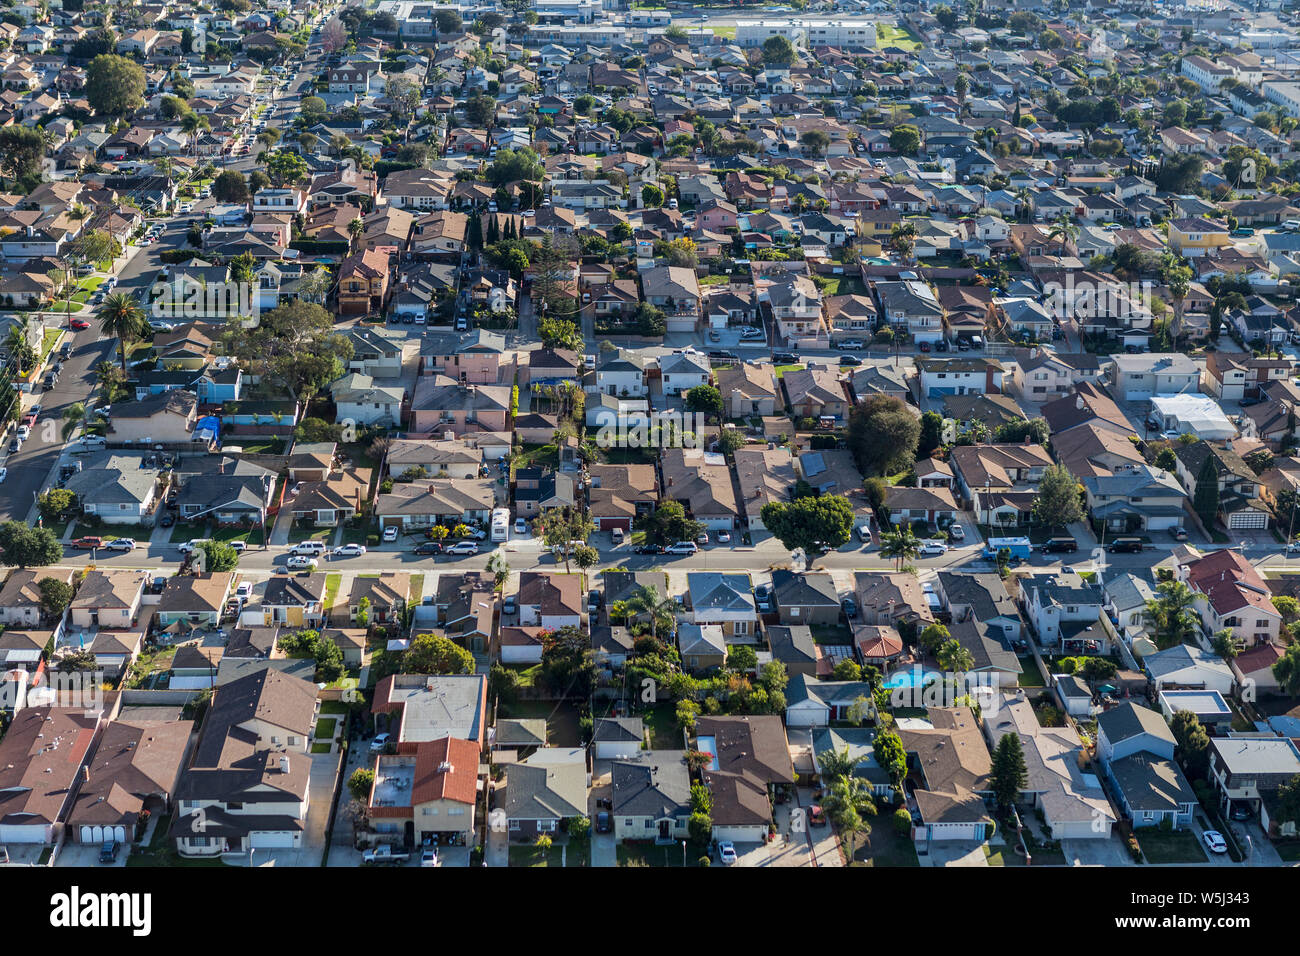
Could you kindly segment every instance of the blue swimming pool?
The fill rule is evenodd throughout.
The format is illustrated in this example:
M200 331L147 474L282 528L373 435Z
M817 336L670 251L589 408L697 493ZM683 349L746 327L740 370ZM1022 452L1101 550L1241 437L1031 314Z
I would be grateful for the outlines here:
M923 671L919 666L898 671L891 675L884 681L883 686L888 689L923 687L940 678L939 673L932 671Z

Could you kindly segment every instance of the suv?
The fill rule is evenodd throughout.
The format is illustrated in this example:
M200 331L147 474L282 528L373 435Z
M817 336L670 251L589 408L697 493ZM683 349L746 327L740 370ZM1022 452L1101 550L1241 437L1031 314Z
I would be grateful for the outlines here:
M860 350L864 347L862 341L857 339L846 339L839 341L837 348L844 350Z
M666 549L666 553L677 555L693 555L697 553L699 549L695 542L687 541L680 541L670 546Z
M1140 553L1143 549L1143 544L1140 538L1127 537L1115 539L1109 546L1108 549L1111 553Z
M315 557L324 554L326 548L322 541L304 541L296 545L291 549L290 554L300 556L304 556Z
M1071 537L1054 537L1048 539L1041 547L1042 553L1075 553L1078 549L1077 541Z
M99 859L99 863L115 863L119 851L120 845L116 840L109 840L102 843Z

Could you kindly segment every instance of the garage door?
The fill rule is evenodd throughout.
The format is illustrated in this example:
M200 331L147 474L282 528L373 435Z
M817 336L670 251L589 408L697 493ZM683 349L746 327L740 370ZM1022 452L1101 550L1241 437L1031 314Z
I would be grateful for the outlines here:
M111 828L111 838L119 843L126 843L126 829L122 826L116 826ZM110 828L106 828L105 841L110 840L109 830Z
M1228 524L1230 528L1249 529L1264 529L1267 525L1268 516L1265 512L1250 510L1243 510L1230 515Z
M83 825L80 829L79 841L84 844L92 844L96 842L94 836L93 830L97 828Z
M765 828L757 826L714 826L713 835L716 840L723 841L730 841L734 843L761 842L766 832Z
M986 829L984 823L964 823L960 824L938 824L930 825L930 839L935 842L960 840L964 841L969 840L981 841L985 839Z
M295 846L296 833L292 831L267 831L250 834L251 845L255 848L291 848Z

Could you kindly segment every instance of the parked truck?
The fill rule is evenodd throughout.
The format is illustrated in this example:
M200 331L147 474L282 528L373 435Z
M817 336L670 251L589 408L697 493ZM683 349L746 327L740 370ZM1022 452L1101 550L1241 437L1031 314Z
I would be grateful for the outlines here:
M1033 552L1029 537L1006 537L1004 538L988 538L983 554L987 559L996 559L1000 551L1007 551L1012 559L1028 560Z
M410 860L410 854L386 844L366 850L363 856L363 863L368 864L404 863Z

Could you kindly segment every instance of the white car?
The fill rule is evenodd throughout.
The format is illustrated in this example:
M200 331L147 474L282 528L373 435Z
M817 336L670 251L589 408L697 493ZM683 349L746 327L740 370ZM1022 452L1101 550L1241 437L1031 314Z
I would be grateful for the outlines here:
M947 545L942 542L936 541L924 541L921 546L919 552L923 556L941 556L948 550Z
M446 553L450 555L477 555L479 551L478 542L470 541L460 541L448 548Z
M399 530L397 526L388 526L383 530L382 540L385 542L393 542L397 540Z
M1227 853L1228 848L1225 839L1219 831L1212 830L1208 830L1203 832L1203 840L1210 851L1217 854Z
M695 542L683 541L674 544L665 549L665 553L677 555L693 555L697 553L699 549Z
M304 555L292 555L287 558L286 567L290 570L315 570L318 565L317 559Z
M517 535L526 535L528 531L528 524L525 518L517 518L514 527L514 533Z
M244 552L246 550L247 546L246 542L242 540L233 540L227 543L235 552L240 553Z
M244 581L237 586L235 594L237 598L246 598L252 595L253 586L251 582Z
M427 847L422 850L420 864L421 867L440 867L440 862L436 847Z
M951 540L958 541L964 541L964 531L961 525L957 524L953 524L948 530L948 533Z
M765 339L766 337L763 331L755 327L744 327L740 334L740 339Z
M721 543L729 543L732 539L730 532L723 531L717 534L717 540Z
M210 539L192 539L186 542L183 542L177 546L179 551L183 554L190 554L200 544L205 543Z
M734 864L739 860L734 845L731 841L721 841L718 846L719 860L725 865L729 866Z
M105 545L105 550L131 552L136 548L136 540L129 538L119 538L111 541Z
M7 478L7 467L0 467L0 484Z
M370 750L377 753L383 751L391 738L390 733L381 733L374 738L370 744Z
M324 543L317 541L304 541L294 546L291 550L292 555L313 557L324 553L326 549Z
M365 546L354 543L350 543L337 546L332 553L335 557L343 557L360 556L365 554L367 550Z

